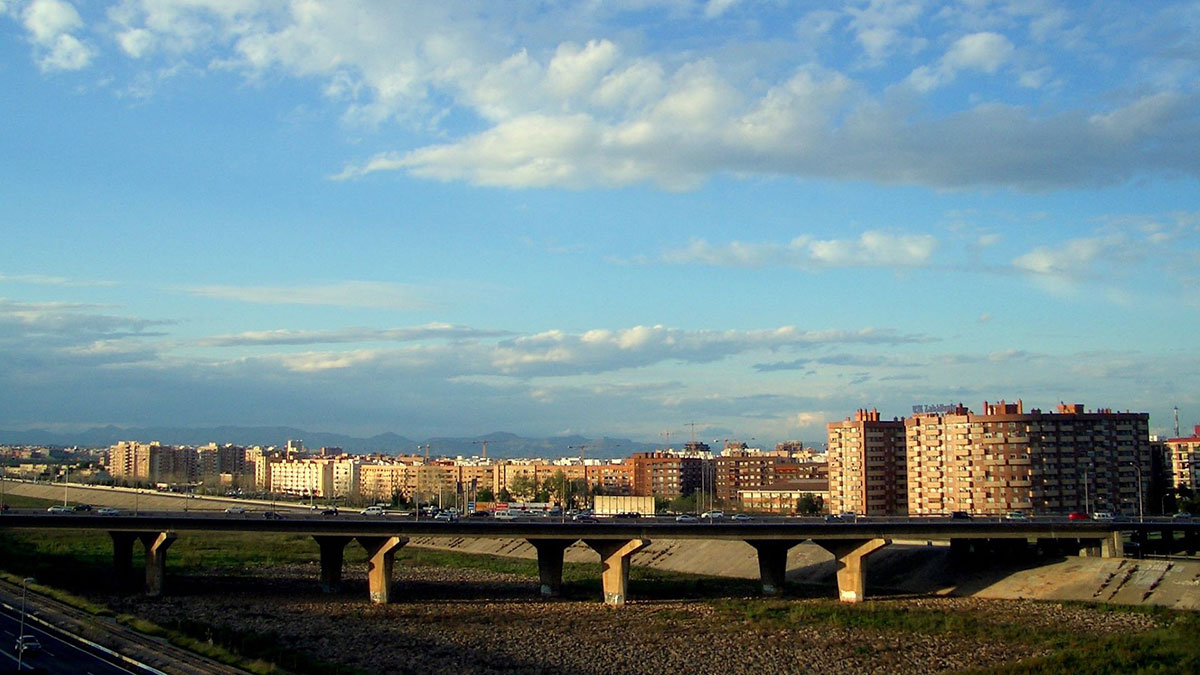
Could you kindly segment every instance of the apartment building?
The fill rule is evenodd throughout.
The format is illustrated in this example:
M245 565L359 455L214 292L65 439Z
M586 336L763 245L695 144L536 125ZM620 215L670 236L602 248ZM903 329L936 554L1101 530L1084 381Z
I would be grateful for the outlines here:
M360 482L360 460L347 458L285 459L270 463L270 473L269 490L275 493L308 496L319 499L328 499L346 496L353 496L358 493Z
M1185 487L1195 493L1200 486L1200 425L1196 425L1192 436L1167 439L1164 443L1169 456L1170 480L1169 488Z
M701 457L684 457L671 452L651 452L647 453L636 453L628 460L633 470L633 495L638 496L651 496L669 499L688 495L700 488L712 489L711 460L706 460Z
M154 481L195 481L199 475L199 459L196 448L169 446L158 442L144 443L133 441L121 441L109 448L107 462L109 472L114 478L139 479Z
M878 410L859 409L852 418L827 424L828 444L827 457L829 484L829 509L831 513L848 512L871 516L905 515L908 510L906 480L905 427L902 419L882 420Z
M998 516L1017 510L1031 515L1107 511L1135 514L1148 507L1146 502L1153 469L1146 413L1115 412L1105 408L1086 413L1082 404L1060 404L1053 414L1034 409L1027 414L1021 401L984 403L979 415L960 405L945 413L918 413L904 421L907 447L908 510L911 515L942 515L956 511Z

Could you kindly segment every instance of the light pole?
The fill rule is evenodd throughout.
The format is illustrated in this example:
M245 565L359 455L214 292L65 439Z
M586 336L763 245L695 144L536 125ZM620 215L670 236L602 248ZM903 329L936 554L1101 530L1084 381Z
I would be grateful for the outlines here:
M21 621L18 640L18 673L21 669L23 664L23 657L24 649L23 640L25 633L27 587L29 583L36 583L35 578L27 577L22 579L22 602Z
M1137 463L1133 463L1133 467L1137 473L1138 481L1138 498L1139 518L1139 522L1144 522L1143 488L1143 479L1141 467Z
M65 470L64 479L64 499L63 506L66 507L68 502L68 493L69 471L69 465L64 465Z

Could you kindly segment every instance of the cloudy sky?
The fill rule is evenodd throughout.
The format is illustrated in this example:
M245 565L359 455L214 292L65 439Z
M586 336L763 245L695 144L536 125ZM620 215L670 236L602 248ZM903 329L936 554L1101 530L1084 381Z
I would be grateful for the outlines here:
M694 421L700 438L823 439L825 423L867 406L903 416L916 404L1018 399L1044 409L1062 401L1149 412L1154 432L1168 433L1176 404L1186 430L1200 419L1200 4L1194 2L898 1L818 2L631 0L537 3L262 0L0 0L0 428L75 428L96 425L294 425L318 431L428 435L605 433L645 440L685 438Z

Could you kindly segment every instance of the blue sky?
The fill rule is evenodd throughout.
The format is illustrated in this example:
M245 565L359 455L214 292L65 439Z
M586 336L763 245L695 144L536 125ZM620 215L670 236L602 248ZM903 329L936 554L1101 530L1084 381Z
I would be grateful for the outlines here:
M826 424L865 406L902 416L916 404L1015 399L1046 409L1061 401L1150 412L1153 432L1168 433L1176 404L1185 430L1200 420L1197 335L1200 301L1200 4L1193 2L692 2L438 3L187 0L0 0L0 428L76 428L94 425L286 425L359 434L468 435L504 430L527 435L570 433L682 438L690 421L706 439L820 440Z

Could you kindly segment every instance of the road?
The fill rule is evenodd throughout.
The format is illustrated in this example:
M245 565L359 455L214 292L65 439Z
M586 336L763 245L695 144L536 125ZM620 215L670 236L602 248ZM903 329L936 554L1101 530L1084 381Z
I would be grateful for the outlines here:
M27 621L25 627L25 635L35 635L43 647L39 652L26 654L21 665L21 672L36 670L51 673L72 673L101 675L142 674L159 672L147 669L133 669L114 664L103 658L86 650L58 631L48 631L36 623ZM17 612L0 611L0 664L0 670L16 672L18 660L14 647L20 631L19 607Z

